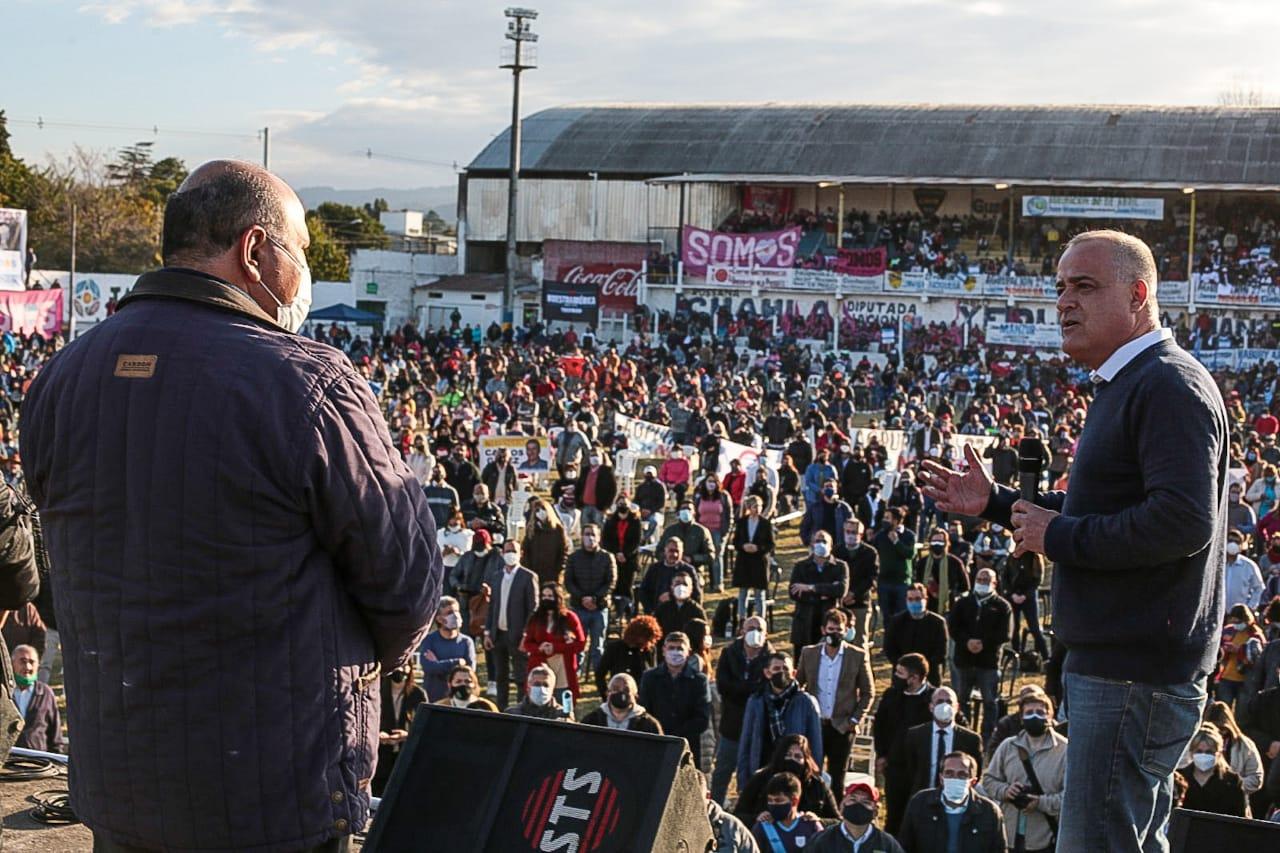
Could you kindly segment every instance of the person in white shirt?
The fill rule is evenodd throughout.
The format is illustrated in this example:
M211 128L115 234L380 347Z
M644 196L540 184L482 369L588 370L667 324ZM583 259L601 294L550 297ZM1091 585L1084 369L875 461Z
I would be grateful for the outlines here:
M1225 592L1225 605L1228 610L1236 604L1245 604L1252 610L1258 610L1264 585L1261 572L1256 562L1244 555L1244 534L1236 528L1228 532L1228 540L1226 545Z
M447 525L437 531L437 541L440 548L445 569L445 578L449 576L456 565L461 555L471 550L474 532L465 526L464 516L461 510L455 510L450 516Z
M436 462L426 451L425 437L419 434L414 440L412 450L407 459L407 464L421 486L425 487L429 481Z

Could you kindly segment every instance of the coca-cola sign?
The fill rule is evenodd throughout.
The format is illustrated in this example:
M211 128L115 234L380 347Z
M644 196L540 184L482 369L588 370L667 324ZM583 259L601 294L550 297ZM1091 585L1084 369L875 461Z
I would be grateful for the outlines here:
M637 303L640 266L611 264L578 264L569 268L559 279L566 284L578 285L593 284L598 290L600 307L630 311L635 309Z

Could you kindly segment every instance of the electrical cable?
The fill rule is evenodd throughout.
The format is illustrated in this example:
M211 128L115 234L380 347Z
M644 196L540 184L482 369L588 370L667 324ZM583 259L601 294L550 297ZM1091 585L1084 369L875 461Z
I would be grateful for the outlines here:
M0 782L23 782L60 776L63 771L57 763L48 759L11 756L4 763L3 767L0 771Z
M38 822L48 825L68 825L80 822L70 803L69 791L65 789L51 789L38 792L32 795L28 799L36 804L29 811L29 815Z

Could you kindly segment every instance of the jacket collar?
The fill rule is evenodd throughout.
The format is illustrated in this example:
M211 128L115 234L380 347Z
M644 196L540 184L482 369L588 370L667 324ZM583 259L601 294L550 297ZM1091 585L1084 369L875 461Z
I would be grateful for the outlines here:
M248 294L228 282L204 272L180 267L168 267L142 274L128 294L119 301L120 308L138 299L163 298L186 300L241 314L255 320L269 324L276 329L280 328L275 319L266 314Z

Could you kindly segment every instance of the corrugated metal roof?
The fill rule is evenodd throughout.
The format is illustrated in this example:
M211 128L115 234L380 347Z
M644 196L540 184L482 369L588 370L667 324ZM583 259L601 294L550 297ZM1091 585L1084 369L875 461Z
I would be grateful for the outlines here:
M893 180L1048 182L1076 183L1258 188L1280 187L1280 108L1110 106L764 105L634 105L566 106L543 111L523 120L522 174L598 174L647 178L692 173L806 179L816 176ZM492 141L468 167L469 174L504 174L508 163L509 129Z

